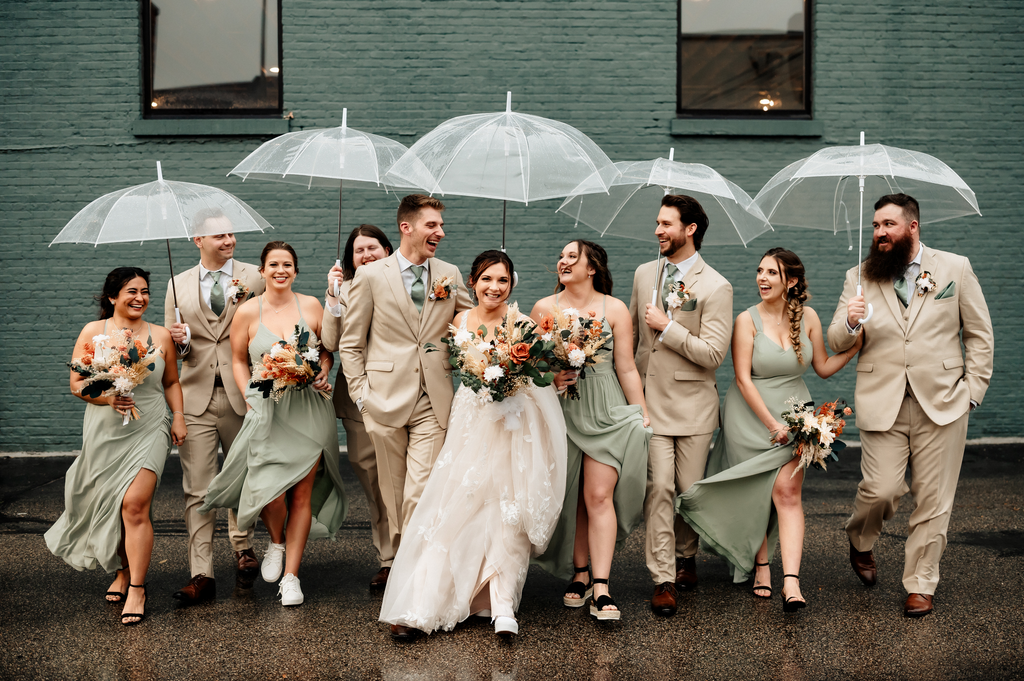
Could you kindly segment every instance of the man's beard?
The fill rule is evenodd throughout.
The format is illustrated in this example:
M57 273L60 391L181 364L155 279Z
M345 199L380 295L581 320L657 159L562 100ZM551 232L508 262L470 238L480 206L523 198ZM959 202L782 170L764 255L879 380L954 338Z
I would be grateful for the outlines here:
M863 263L862 272L863 277L870 281L880 283L891 283L894 279L902 278L913 255L911 251L913 244L912 237L908 234L897 240L889 238L890 248L887 252L879 250L877 241L873 241L868 256Z
M684 235L683 237L677 240L672 238L665 246L665 250L662 251L662 255L666 257L672 257L686 246L686 239Z

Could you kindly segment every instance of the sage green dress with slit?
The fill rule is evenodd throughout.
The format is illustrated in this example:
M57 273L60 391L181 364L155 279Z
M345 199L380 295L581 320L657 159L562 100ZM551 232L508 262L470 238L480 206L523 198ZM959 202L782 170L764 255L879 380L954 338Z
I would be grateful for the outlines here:
M252 408L247 412L243 424L228 453L221 471L210 484L200 514L215 508L230 508L236 511L239 530L244 531L253 526L265 506L302 480L313 468L317 467L311 502L313 519L309 539L333 538L346 516L348 503L338 466L339 450L334 405L311 388L287 391L278 402L262 396L259 390L249 386L244 397ZM260 299L260 321L257 332L248 345L250 361L254 367L280 338L262 324L262 303ZM300 329L311 333L311 346L319 341L306 323L300 312Z
M747 403L734 379L727 392L721 411L722 427L708 460L705 479L695 483L676 499L676 510L699 535L704 549L727 559L735 582L745 582L752 573L756 554L768 533L768 561L772 557L778 536L778 523L771 496L774 484L780 469L793 458L793 444L773 448L768 430ZM800 364L793 346L785 349L764 334L761 316L755 306L748 309L756 331L752 353L751 378L766 407L781 423L781 414L791 407L785 403L792 396L804 402L812 399L802 377L809 367L813 352L802 321L800 334L804 364Z

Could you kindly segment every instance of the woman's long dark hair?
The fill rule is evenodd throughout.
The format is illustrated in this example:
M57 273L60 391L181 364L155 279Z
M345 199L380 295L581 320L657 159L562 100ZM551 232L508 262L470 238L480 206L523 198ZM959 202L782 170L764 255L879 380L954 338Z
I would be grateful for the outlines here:
M797 282L786 291L787 313L789 322L790 340L799 363L804 364L800 334L804 304L810 297L805 276L805 269L799 257L793 252L783 248L776 247L768 250L763 257L772 257L778 262L783 285L791 278L796 278Z
M351 280L354 276L355 271L354 260L354 242L355 238L362 236L376 239L389 255L394 252L392 245L385 233L379 228L370 224L362 224L351 231L345 246L342 261L342 267L345 280Z
M596 291L605 295L612 295L613 281L608 265L608 255L604 248L598 244L587 240L579 239L569 243L576 243L581 254L586 256L587 264L595 270L593 277L593 286ZM554 289L556 294L565 288L559 281Z
M140 277L144 279L148 288L150 273L137 267L118 267L108 273L99 296L94 297L99 304L98 319L102 320L112 317L114 310L114 305L110 302L111 298L117 298L126 284L135 278Z

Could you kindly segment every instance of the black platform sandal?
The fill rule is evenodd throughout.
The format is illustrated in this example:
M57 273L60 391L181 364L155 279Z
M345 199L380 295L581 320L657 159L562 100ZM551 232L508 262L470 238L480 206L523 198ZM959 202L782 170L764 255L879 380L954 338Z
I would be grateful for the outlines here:
M145 618L145 612L141 613L122 613L121 620L122 625L127 626L133 626L142 622ZM129 588L141 588L146 595L146 584L140 585L129 584ZM133 621L125 621L125 619L130 617L136 617L140 619ZM148 594L147 596L147 602L148 600Z
M124 592L112 591L106 591L105 596L105 601L112 604L123 603L127 596L127 588ZM116 570L115 569L115 574L128 570L128 568L121 568ZM118 598L114 599L106 598L110 596L115 596ZM130 577L129 582L130 584Z
M575 608L582 607L593 592L593 579L586 583L574 579L567 587L563 597L563 604L568 607ZM588 574L588 580L590 576L590 569L589 564L581 568L574 565L574 575L584 573ZM582 597L575 597L575 594L582 594Z
M808 606L805 600L796 600L797 597L793 597L785 598L785 595L783 591L784 598L783 607L784 613L792 613ZM793 578L799 580L799 575L785 574L783 578Z
M611 597L607 595L603 595L591 600L590 611L590 615L599 620L619 620L622 612L617 609L617 605ZM593 584L608 584L608 578L593 578ZM605 609L610 606L616 607L615 610Z
M755 567L755 575L754 579L755 583L752 588L752 593L756 598L769 599L772 597L772 588L770 584L756 584L756 567L767 566L771 564L767 562L763 563L759 563L755 561L754 565ZM767 591L767 595L763 595L758 591Z

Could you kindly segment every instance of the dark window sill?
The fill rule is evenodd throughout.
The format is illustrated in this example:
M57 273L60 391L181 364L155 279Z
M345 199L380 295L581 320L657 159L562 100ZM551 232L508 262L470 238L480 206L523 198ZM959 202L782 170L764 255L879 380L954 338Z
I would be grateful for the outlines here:
M780 136L797 137L821 137L825 129L821 121L808 120L720 119L674 118L670 124L670 134L677 136L741 136L764 137Z
M289 121L285 119L266 118L231 119L140 119L132 122L131 133L137 137L158 136L258 136L277 135L289 132Z

